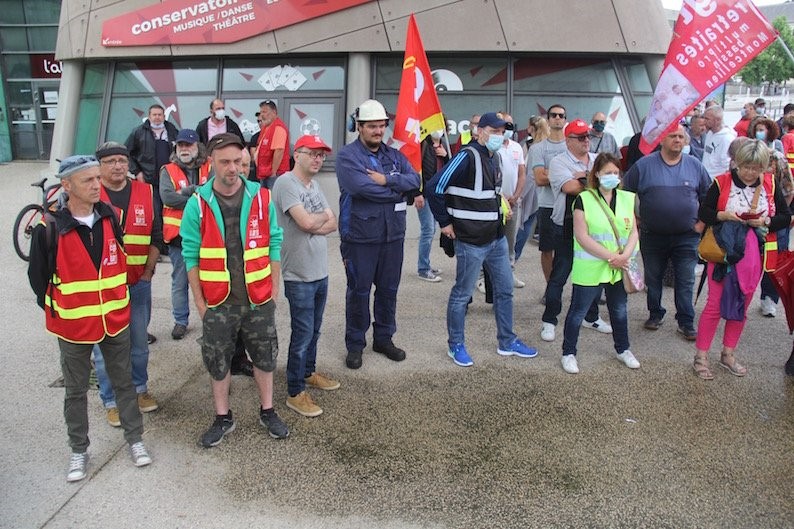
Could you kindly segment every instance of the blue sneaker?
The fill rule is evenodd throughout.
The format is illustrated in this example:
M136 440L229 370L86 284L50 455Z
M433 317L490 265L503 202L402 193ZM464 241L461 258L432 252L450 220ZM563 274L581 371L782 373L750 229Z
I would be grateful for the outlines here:
M508 347L506 349L498 348L497 353L503 356L510 356L514 355L523 358L534 358L538 353L536 349L528 346L519 339L517 337L512 344Z
M463 367L468 367L473 365L473 361L469 355L463 343L459 343L450 347L448 351L448 355L453 361L457 365Z

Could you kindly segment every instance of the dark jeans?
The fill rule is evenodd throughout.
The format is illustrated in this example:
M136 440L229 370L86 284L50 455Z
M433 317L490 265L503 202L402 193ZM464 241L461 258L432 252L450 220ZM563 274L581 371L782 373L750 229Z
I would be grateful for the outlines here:
M552 271L545 292L546 306L541 320L546 323L558 325L558 317L562 309L562 293L571 271L573 262L573 239L563 236L563 227L553 224L555 245ZM590 306L585 317L586 321L591 322L598 320L598 303L599 295Z
M760 297L761 299L768 298L777 303L779 300L779 296L773 282L768 273L764 272L761 281L761 292ZM790 232L790 228L786 226L786 228L777 232L777 237L778 251L788 250L788 244Z
M627 309L627 296L622 280L615 284L604 283L600 285L592 286L573 285L571 303L564 325L564 336L562 348L562 355L577 354L577 344L582 321L594 302L598 301L602 289L605 291L607 306L610 317L610 323L613 329L612 337L613 337L616 354L621 354L630 348L628 334Z
M288 394L294 397L305 389L304 378L311 375L316 369L317 344L320 334L320 330L327 298L328 277L313 282L291 281L284 281L284 292L289 304L291 323L291 331L287 369Z
M693 329L695 312L693 302L693 292L695 279L694 268L698 260L697 251L700 235L693 231L680 234L658 234L642 230L640 236L640 248L644 263L645 280L647 291L647 306L650 318L661 321L667 312L661 305L664 272L668 259L672 262L674 273L674 297L676 309L676 319L680 327Z

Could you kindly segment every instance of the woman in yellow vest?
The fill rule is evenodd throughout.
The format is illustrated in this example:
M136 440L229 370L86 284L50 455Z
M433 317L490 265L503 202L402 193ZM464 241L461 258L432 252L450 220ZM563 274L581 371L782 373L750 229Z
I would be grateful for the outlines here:
M617 358L629 368L636 369L641 366L629 349L627 314L627 297L622 280L622 274L634 252L638 251L638 234L635 215L635 194L617 189L620 182L619 160L610 153L602 153L595 159L593 167L588 176L588 186L576 198L573 206L574 236L574 257L571 276L573 287L571 303L565 322L562 350L562 366L567 373L574 374L579 372L576 354L579 331L588 308L605 291ZM616 240L610 217L620 237L620 241Z

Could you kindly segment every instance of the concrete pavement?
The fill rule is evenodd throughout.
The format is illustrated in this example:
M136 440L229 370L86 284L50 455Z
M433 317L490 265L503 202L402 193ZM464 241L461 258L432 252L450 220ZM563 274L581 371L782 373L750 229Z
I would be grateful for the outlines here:
M750 371L742 380L717 367L718 341L712 348L713 382L700 381L691 371L693 347L675 332L671 289L664 289L668 316L661 330L652 333L641 328L647 316L644 295L631 295L629 310L631 347L643 368L630 371L615 359L610 336L583 329L580 340L580 375L566 375L559 364L561 336L551 344L538 339L543 283L536 247L529 245L516 270L528 287L515 290L515 328L522 339L541 350L537 359L502 358L496 354L495 326L490 308L477 293L467 319L467 345L476 365L458 368L446 356L445 306L454 275L454 264L434 244L433 263L444 270L442 283L430 284L415 277L417 217L411 212L395 340L409 355L398 365L367 349L360 371L344 368L344 277L336 237L330 243L331 290L320 344L319 369L343 382L340 391L312 393L325 414L310 420L286 409L285 369L290 319L286 300L279 301L277 317L281 351L276 378L276 408L292 429L289 440L273 441L258 424L256 390L251 380L234 376L231 401L238 427L216 448L204 450L196 442L213 418L209 384L195 339L199 336L195 315L185 340L171 341L169 263L159 264L154 283L152 332L160 339L151 347L150 388L162 408L145 416L145 441L155 461L149 468L133 468L120 430L107 425L97 393L89 394L91 457L88 479L71 485L64 480L69 454L62 414L63 390L48 387L60 374L57 344L44 330L43 315L33 301L24 263L17 258L8 238L17 211L38 197L29 185L47 165L17 162L0 167L0 196L4 196L0 227L8 241L0 250L0 285L5 303L3 365L5 387L0 434L0 528L14 528L230 528L254 526L264 528L696 527L789 528L794 526L794 384L782 372L792 344L783 317L761 318L755 301L737 355ZM336 199L332 174L321 181L332 202Z

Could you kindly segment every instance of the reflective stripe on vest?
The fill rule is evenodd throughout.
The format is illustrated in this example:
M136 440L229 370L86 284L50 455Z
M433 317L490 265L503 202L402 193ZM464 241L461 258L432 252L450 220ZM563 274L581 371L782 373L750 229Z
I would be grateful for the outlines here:
M584 208L584 213L588 234L602 246L613 252L618 252L619 244L624 247L631 233L634 220L634 193L618 190L613 191L616 195L616 209L614 213L610 209L609 213L613 218L621 240L616 242L615 236L608 218L598 202L602 202L609 208L602 197L587 190L577 195L581 198ZM584 249L574 237L574 259L571 274L571 280L573 284L588 286L594 286L604 283L614 284L622 279L622 272L611 267L607 261L591 254Z
M123 210L112 203L105 187L101 186L101 200L111 205L116 212L122 227L124 248L127 255L127 280L130 285L136 284L139 280L144 271L148 256L154 219L153 196L153 190L151 185L133 180L129 180L130 190L130 197L127 209Z
M182 209L175 208L164 204L162 212L163 218L163 238L165 243L169 243L179 235L179 230L183 213ZM185 173L177 164L172 162L163 166L166 170L175 191L178 192L190 184ZM199 178L198 185L203 185L208 179L212 167L208 159L199 169Z
M46 327L49 332L69 342L76 343L97 343L107 335L114 336L128 327L130 316L126 258L123 247L115 238L113 220L109 217L101 218L103 233L103 250L99 272L96 268L77 231L73 230L59 236L56 258L56 269L45 299L45 311Z
M240 220L245 220L245 235L243 256L245 284L249 300L253 305L260 305L270 300L272 295L271 268L269 254L270 232L269 203L270 197L269 190L262 187L254 198L247 216ZM225 242L218 223L210 206L203 198L199 196L201 212L201 245L199 251L199 280L208 307L215 307L222 304L230 294L231 286Z

